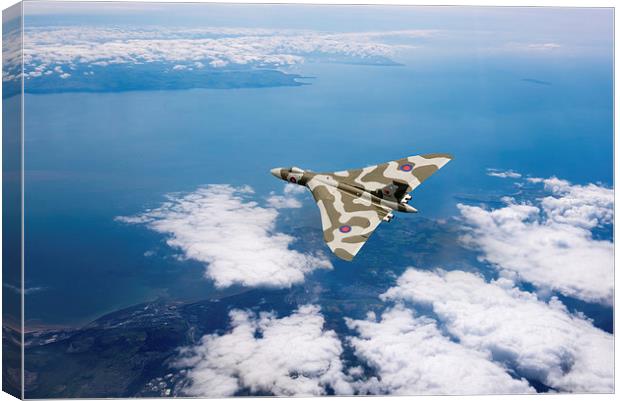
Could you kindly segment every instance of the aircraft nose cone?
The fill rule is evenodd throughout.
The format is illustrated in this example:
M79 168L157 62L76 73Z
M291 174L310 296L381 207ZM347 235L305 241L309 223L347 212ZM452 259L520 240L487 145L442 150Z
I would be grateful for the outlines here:
M270 170L272 175L276 177L281 179L281 168L274 168Z

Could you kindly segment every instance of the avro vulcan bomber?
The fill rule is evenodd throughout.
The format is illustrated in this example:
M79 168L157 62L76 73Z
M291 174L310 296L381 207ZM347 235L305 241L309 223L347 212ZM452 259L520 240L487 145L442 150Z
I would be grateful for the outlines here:
M320 210L324 240L335 255L344 260L351 261L381 222L393 220L393 211L412 213L418 211L407 203L413 198L409 193L452 159L450 154L428 154L414 156L364 168L328 173L316 173L296 167L286 168L275 168L270 171L276 177L291 183L305 186L309 188Z

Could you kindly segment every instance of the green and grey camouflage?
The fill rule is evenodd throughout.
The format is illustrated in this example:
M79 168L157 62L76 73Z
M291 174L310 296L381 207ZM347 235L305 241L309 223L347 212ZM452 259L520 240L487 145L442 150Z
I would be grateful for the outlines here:
M413 213L418 211L407 203L413 198L408 194L453 158L448 154L428 154L409 157L381 164L358 169L329 173L317 173L301 169L297 167L272 169L271 174L288 182L309 187L320 211L325 242L335 255L350 262L382 221L390 221L393 217L392 211Z

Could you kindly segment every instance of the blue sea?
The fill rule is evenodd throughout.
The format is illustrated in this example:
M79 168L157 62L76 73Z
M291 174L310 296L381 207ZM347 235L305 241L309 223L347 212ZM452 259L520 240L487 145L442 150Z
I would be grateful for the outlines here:
M608 187L613 185L612 63L607 59L576 59L488 57L461 55L404 59L399 67L310 62L284 71L301 75L302 86L243 89L204 89L93 93L26 94L25 98L26 234L26 288L40 288L26 296L27 327L78 326L110 311L160 297L201 300L221 293L204 277L201 263L173 258L176 252L164 245L165 237L142 227L120 224L114 217L132 215L160 205L169 192L191 192L201 185L217 183L252 186L258 198L282 189L283 183L269 175L270 168L295 165L316 171L333 171L354 168L423 153L451 153L455 160L415 191L412 203L421 213L402 217L401 221L448 218L457 215L456 204L466 199L474 203L514 192L513 183L486 175L487 168L512 169L537 178L555 176L580 184L599 182ZM361 268L334 261L336 269L313 275L343 286L358 281ZM289 213L320 230L318 211L307 193L303 208ZM377 242L398 234L397 222L384 230ZM397 252L386 256L386 263L406 265ZM150 250L156 250L156 257L144 256Z

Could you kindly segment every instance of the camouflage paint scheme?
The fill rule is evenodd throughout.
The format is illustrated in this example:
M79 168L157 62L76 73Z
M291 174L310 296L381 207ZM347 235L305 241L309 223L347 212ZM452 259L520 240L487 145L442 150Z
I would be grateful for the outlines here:
M316 173L295 167L287 168L275 168L271 170L273 175L288 182L309 187L320 211L325 242L336 256L347 261L352 260L382 221L390 221L393 217L392 211L409 212L418 211L407 203L411 198L409 193L452 159L450 154L427 154L414 156L364 168L330 173Z

